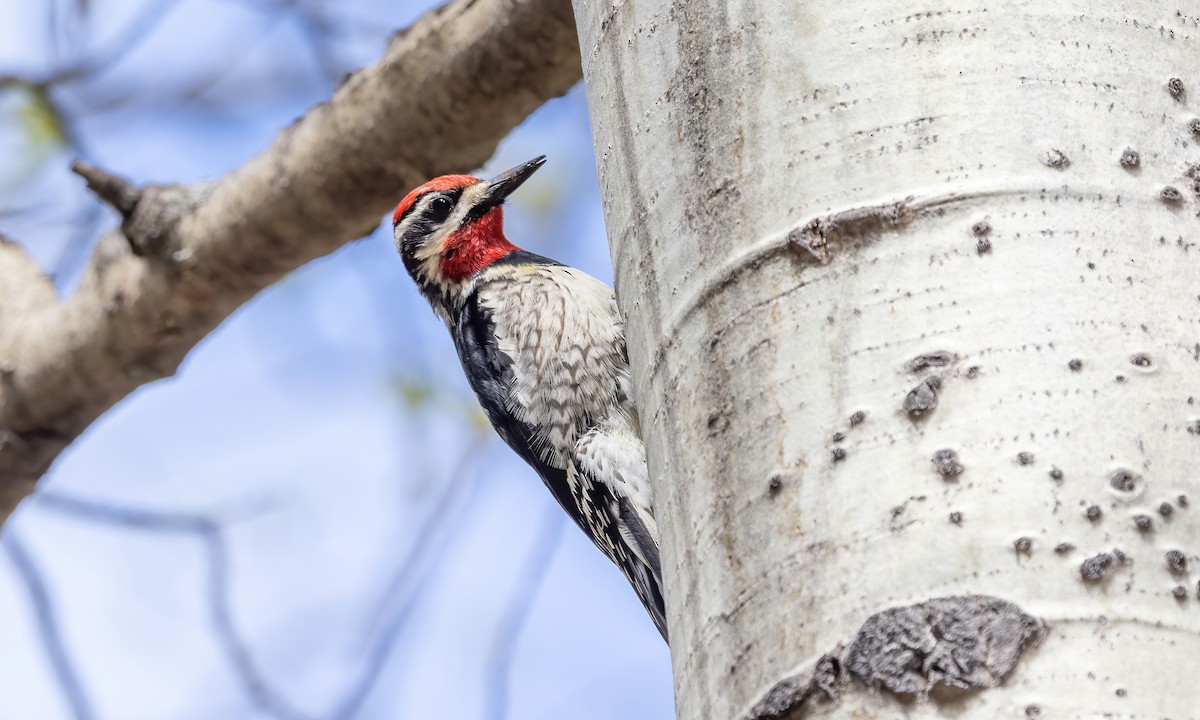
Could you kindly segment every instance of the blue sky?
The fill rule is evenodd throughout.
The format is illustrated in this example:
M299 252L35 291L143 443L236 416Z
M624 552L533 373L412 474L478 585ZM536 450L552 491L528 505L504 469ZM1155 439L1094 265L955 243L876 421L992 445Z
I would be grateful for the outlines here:
M669 653L618 572L558 512L538 479L481 425L445 330L412 289L383 226L373 235L303 268L239 310L190 354L176 377L142 388L101 419L61 458L41 487L59 496L141 511L205 517L218 523L228 558L228 615L269 695L306 717L328 718L343 710L372 657L383 663L353 718L672 718ZM433 5L360 0L308 4L309 18L269 0L89 0L86 24L70 20L79 0L28 2L0 1L0 72L35 76L101 49L146 8L167 8L136 48L94 78L53 91L50 98L70 122L68 138L55 136L26 92L0 92L0 230L25 244L67 289L87 255L84 241L115 222L65 169L75 153L142 182L216 179L263 148L280 128L330 93L336 70L369 63L380 54L386 35ZM88 519L52 503L26 501L4 529L4 540L25 549L41 572L71 661L96 719L135 720L273 717L256 704L214 626L209 549L195 532L137 528ZM545 153L551 160L517 195L506 217L511 240L611 280L583 92L548 104L507 139L484 174ZM39 635L30 595L11 553L0 553L0 720L73 718ZM529 610L506 665L495 660L519 607ZM312 13L343 28L314 51L311 41ZM549 561L540 583L528 582L542 547ZM505 715L492 700L507 694Z

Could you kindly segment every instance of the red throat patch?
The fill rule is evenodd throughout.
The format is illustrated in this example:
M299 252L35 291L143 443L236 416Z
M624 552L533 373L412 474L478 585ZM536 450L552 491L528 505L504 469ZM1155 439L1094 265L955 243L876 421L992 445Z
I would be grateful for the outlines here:
M453 282L462 282L507 254L518 248L506 239L503 230L503 211L498 205L488 211L484 216L473 222L469 222L448 235L440 249L441 259L440 270L444 277ZM431 192L443 192L475 184L481 182L479 178L466 175L444 175L431 180L408 193L397 206L393 214L394 225L410 210L420 197Z
M518 248L505 237L503 230L503 212L500 206L490 209L481 219L469 223L450 234L443 245L441 267L444 276L454 282L461 282Z

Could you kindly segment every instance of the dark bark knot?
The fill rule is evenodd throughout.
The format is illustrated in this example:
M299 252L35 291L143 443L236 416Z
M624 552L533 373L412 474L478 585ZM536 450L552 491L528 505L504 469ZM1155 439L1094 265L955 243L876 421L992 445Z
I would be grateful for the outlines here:
M1060 149L1051 148L1040 153L1038 157L1040 162L1044 165L1053 169L1064 170L1068 168L1071 164L1069 158Z
M964 469L963 465L959 461L958 454L952 449L947 448L936 451L933 456L932 461L937 473L944 478L948 479L962 473Z
M1114 472L1110 478L1110 486L1119 493L1133 493L1139 489L1143 481L1142 477L1136 473L1126 469L1121 469Z
M839 647L820 658L810 671L790 675L774 685L742 716L744 720L793 720L806 717L814 702L836 702L857 683L873 691L884 689L901 696L921 696L936 700L953 698L952 694L995 687L1013 670L1024 652L1042 641L1047 626L1010 601L983 595L940 597L913 605L884 610L866 619L848 648Z
M1177 100L1181 100L1186 93L1186 89L1182 79L1175 77L1171 77L1167 82L1167 89L1170 95Z
M76 161L71 169L85 180L89 188L102 200L114 208L122 217L122 230L133 253L139 256L169 259L175 248L175 231L182 219L191 213L211 192L214 187L213 183L201 183L191 186L178 185L137 187L128 180L81 161Z
M1187 570L1187 559L1183 552L1176 549L1172 549L1165 554L1165 558L1168 568L1172 574L1179 575L1186 574Z
M839 658L827 653L819 659L811 674L799 674L787 677L774 685L744 716L745 720L786 720L803 717L803 707L808 700L823 697L831 702L839 699L838 689L846 680L843 666Z
M1080 574L1082 579L1086 582L1098 582L1103 579L1110 569L1115 563L1117 559L1114 555L1107 553L1100 553L1092 557L1085 559L1080 566Z
M942 386L942 380L940 376L934 375L925 379L910 391L905 398L903 405L904 410L912 417L916 418L936 408L938 403L938 394Z
M915 357L907 363L906 367L909 372L917 373L930 368L943 368L952 365L957 361L957 357L953 354L947 351L940 351L940 350L921 354Z
M789 245L802 251L821 264L827 264L832 260L834 248L838 245L880 234L909 224L917 214L911 206L912 197L886 204L859 207L815 218L788 233L787 241Z
M1153 368L1154 364L1153 360L1147 353L1137 353L1129 357L1129 362L1133 365L1139 368L1148 370Z
M940 687L969 690L995 687L1013 670L1024 651L1044 637L1045 625L1013 603L994 597L973 595L942 598L878 613L867 620L847 651L844 662L850 672L870 688L883 688L900 695L927 695Z

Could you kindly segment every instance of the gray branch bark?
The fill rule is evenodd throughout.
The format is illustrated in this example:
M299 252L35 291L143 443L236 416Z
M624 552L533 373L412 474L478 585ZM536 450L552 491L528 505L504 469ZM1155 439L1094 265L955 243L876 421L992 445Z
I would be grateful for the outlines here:
M76 170L99 197L122 213L122 227L100 240L75 294L61 301L34 262L13 242L0 240L0 519L6 518L63 449L101 414L141 384L173 374L186 353L239 305L298 266L371 232L403 191L431 176L479 167L509 131L548 99L565 93L580 77L578 46L570 4L565 0L459 0L437 9L392 38L381 61L348 77L333 95L287 129L260 155L216 183L139 187L97 168L77 164Z

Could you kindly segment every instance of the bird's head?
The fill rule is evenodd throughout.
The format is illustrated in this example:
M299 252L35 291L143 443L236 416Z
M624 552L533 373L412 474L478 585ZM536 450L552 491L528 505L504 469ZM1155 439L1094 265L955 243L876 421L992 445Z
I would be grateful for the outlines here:
M444 317L463 299L477 273L517 248L504 236L502 203L545 162L545 156L540 156L485 181L468 175L445 175L429 181L408 193L396 208L393 217L395 243L408 272L437 312Z

